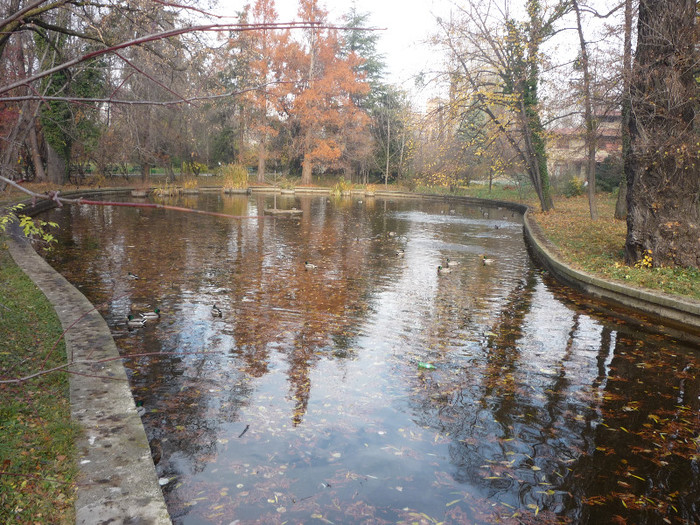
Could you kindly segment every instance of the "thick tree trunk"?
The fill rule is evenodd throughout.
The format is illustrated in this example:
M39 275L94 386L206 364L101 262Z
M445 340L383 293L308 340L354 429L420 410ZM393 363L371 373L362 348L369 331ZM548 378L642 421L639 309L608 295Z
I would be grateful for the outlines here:
M28 141L35 172L35 180L38 182L45 182L47 179L46 171L44 169L43 159L41 155L35 126L33 124L29 130Z
M614 218L618 220L624 220L627 215L627 183L626 176L623 172L623 177L620 183L615 207Z
M654 266L700 267L700 161L697 145L700 141L695 119L698 108L699 89L696 80L698 34L696 24L696 0L641 0L639 8L638 41L632 86L631 150L629 160L627 236L625 248L626 261L630 264L638 263L645 255L651 255Z
M47 178L52 184L61 185L67 182L68 179L67 174L67 168L65 160L60 156L50 144L46 140L45 144L47 153Z
M313 164L309 154L305 153L303 162L302 167L302 176L300 181L301 185L312 185L312 176Z

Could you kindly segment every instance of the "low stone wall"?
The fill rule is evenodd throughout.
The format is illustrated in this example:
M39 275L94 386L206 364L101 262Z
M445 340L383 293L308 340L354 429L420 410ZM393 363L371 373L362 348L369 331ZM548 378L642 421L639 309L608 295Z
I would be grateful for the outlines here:
M123 364L107 324L88 299L49 265L33 248L14 224L8 240L9 251L16 262L40 289L53 305L64 331L67 352L75 364L69 369L86 375L70 374L70 397L72 418L80 424L82 432L76 443L79 470L76 509L76 523L90 525L105 523L115 524L137 523L147 525L165 525L171 522L157 477L145 431L136 409ZM23 211L35 214L55 206L55 202L43 201ZM65 195L72 197L96 195L82 192Z

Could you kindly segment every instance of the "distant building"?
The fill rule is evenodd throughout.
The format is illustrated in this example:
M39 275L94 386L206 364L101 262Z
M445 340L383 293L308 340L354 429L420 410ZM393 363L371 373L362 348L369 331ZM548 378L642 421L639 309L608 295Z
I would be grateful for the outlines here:
M563 128L552 130L548 141L548 168L552 178L558 178L564 176L576 176L582 178L586 178L587 151L585 140L585 130L583 126L575 128ZM621 155L622 148L621 131L621 112L617 110L610 110L596 117L598 122L597 137L596 163L601 163L608 157L612 155Z

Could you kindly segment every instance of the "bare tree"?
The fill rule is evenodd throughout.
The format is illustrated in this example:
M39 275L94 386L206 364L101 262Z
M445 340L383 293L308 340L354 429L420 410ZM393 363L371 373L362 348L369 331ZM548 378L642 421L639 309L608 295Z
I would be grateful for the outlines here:
M556 33L555 25L567 11L568 2L557 2L552 9L544 9L537 0L526 0L527 16L525 21L517 21L508 10L507 3L501 5L495 0L472 0L458 10L459 16L450 20L438 20L443 34L437 39L447 48L456 67L450 74L452 80L460 83L461 104L472 109L476 104L487 115L509 145L518 155L538 196L541 208L547 210L553 208L546 158L544 130L540 114L539 99L540 78L542 63L541 48L544 42Z

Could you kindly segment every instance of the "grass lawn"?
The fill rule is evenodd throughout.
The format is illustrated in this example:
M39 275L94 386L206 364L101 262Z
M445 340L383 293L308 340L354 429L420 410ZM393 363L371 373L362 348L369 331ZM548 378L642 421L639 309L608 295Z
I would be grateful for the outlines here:
M624 262L623 250L626 234L626 222L614 219L615 196L603 193L597 196L598 209L600 218L596 222L591 221L587 197L583 196L568 198L560 197L555 200L555 210L547 213L537 211L531 214L547 236L558 248L562 257L573 267L607 279L666 293L680 295L700 300L700 273L697 269L628 267Z
M78 427L71 421L67 374L63 373L53 373L19 384L0 384L0 523L32 524L36 523L71 524L75 521L74 507L76 467L74 441ZM50 368L65 362L65 347L62 341L50 352L62 331L53 308L37 288L14 263L4 245L4 240L0 236L0 379L18 378L39 370L45 357L51 353L45 368Z

